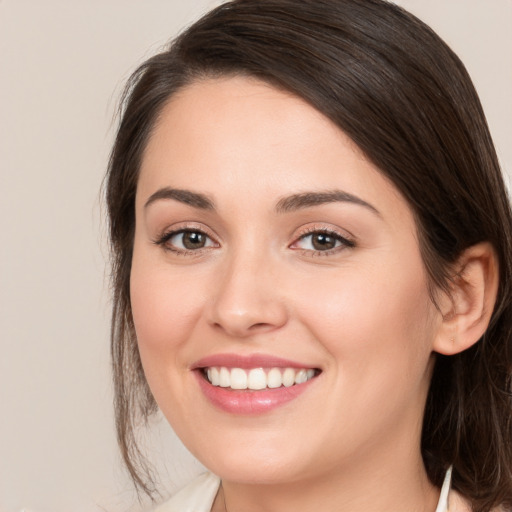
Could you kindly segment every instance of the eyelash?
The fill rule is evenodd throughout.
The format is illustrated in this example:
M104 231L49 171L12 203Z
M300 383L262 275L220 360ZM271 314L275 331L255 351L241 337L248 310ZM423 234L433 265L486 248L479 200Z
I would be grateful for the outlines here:
M345 249L357 247L355 241L344 236L335 230L331 229L313 227L302 233L289 247L306 255L313 256L326 256L331 255ZM199 256L213 247L211 246L203 247L196 249L183 249L174 247L168 243L173 237L181 234L192 233L198 233L208 238L213 244L218 246L218 243L205 230L195 227L185 227L164 232L153 241L154 245L162 246L164 250L169 251L181 256ZM297 248L293 248L294 245L310 236L321 234L334 238L336 242L340 242L340 246L325 250L314 250Z
M340 245L331 249L323 250L313 250L297 248L293 249L301 252L306 255L317 256L328 256L339 252L339 251L356 247L356 244L354 240L342 235L337 231L333 229L312 227L308 229L304 232L292 243L290 247L305 239L314 235L322 234L334 238L335 242L340 242Z
M173 237L181 234L183 235L187 233L197 233L206 237L216 245L218 245L218 243L214 241L213 237L203 229L191 226L189 227L186 226L181 228L168 231L165 231L152 242L156 245L161 246L165 250L181 256L200 256L202 253L211 248L211 246L194 249L185 249L177 248L168 243Z

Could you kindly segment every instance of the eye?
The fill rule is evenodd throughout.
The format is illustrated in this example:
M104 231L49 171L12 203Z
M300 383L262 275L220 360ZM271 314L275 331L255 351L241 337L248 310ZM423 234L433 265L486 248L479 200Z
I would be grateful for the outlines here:
M186 253L192 251L198 251L205 248L214 247L217 245L207 234L199 230L185 229L168 232L154 242L158 245L162 245L169 250L180 253Z
M211 239L205 234L199 231L183 231L175 234L169 238L168 242L178 248L188 250L194 250L199 249L213 245Z
M322 230L316 230L318 231L311 232L301 236L290 248L308 251L319 252L328 252L345 247L354 247L355 243L335 232Z

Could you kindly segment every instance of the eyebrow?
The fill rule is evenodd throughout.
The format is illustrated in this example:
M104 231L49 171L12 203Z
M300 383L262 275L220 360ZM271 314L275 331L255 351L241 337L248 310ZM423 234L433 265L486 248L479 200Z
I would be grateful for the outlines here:
M207 196L203 194L187 190L170 188L169 186L158 190L149 197L144 206L146 208L151 204L158 200L169 199L175 200L193 207L204 210L214 210L215 208L214 202Z
M278 201L275 208L278 213L286 213L321 205L336 202L340 202L349 203L365 207L374 213L380 216L380 213L373 205L354 195L340 190L331 190L319 192L304 192L285 197ZM146 202L144 207L146 208L151 204L159 200L174 200L202 210L215 210L215 205L214 201L204 194L187 190L168 187L164 187L152 194Z
M282 213L290 212L321 205L336 202L340 202L349 203L365 207L380 217L380 213L373 205L354 195L340 190L330 190L321 192L305 192L286 197L278 201L276 207L276 211Z

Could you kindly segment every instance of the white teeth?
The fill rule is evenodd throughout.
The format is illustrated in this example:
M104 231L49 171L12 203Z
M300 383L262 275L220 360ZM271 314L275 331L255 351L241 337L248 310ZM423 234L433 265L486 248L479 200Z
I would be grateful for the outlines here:
M292 368L286 368L283 374L282 381L283 379L283 385L286 387L291 387L295 382L295 377L296 373L294 369Z
M222 387L230 387L231 383L230 372L225 367L221 367L219 373L219 386Z
M233 368L230 373L231 388L240 390L247 389L247 381L248 381L246 372L242 369L238 368Z
M307 381L307 375L306 370L303 369L296 373L295 380L295 384L299 384L303 383Z
M304 383L311 379L315 376L315 369L277 368L271 368L267 371L262 368L255 368L248 370L240 368L210 367L206 369L206 376L211 385L238 390L250 389L251 390L261 390L267 388L274 389L282 386L287 387Z
M219 386L220 382L220 378L219 371L217 368L213 367L214 368L209 368L209 371L208 378L213 385L215 386Z
M263 389L267 387L267 378L265 373L262 368L257 368L255 369L251 369L249 373L248 379L248 383L247 387L250 389L257 390Z
M267 386L270 388L278 388L282 386L283 384L281 371L277 368L272 368L269 372L267 376Z

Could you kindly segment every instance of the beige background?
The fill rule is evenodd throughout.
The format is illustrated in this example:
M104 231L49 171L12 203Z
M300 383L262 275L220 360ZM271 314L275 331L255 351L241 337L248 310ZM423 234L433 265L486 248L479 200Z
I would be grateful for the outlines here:
M216 2L207 0L87 0L0 0L0 346L0 511L61 512L139 510L128 481L119 464L112 423L108 341L108 273L106 269L105 228L101 212L99 190L114 129L113 113L122 84L137 64L156 51L171 36ZM472 75L480 93L504 169L512 170L512 0L401 0L402 4L433 26L459 54ZM148 437L148 443L159 465L167 467L170 491L200 470L162 423Z

